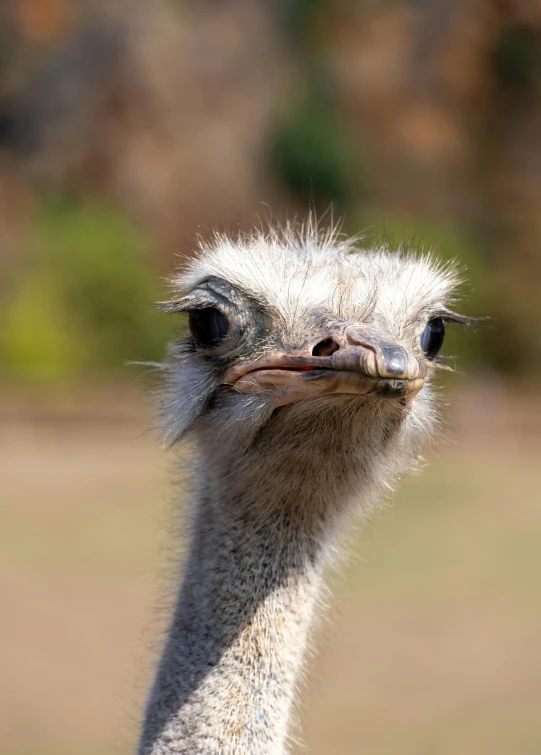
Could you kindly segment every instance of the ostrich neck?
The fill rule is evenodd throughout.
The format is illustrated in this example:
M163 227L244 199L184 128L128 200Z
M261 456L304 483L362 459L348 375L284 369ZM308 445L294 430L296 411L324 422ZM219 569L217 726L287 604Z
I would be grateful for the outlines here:
M139 753L143 755L165 755L171 753L280 755L286 746L287 726L313 611L322 582L322 573L329 548L328 528L317 517L295 516L295 510L305 510L314 501L283 499L277 494L266 502L267 515L254 511L251 497L232 486L225 497L209 484L203 484L196 501L191 547L173 619L147 709Z

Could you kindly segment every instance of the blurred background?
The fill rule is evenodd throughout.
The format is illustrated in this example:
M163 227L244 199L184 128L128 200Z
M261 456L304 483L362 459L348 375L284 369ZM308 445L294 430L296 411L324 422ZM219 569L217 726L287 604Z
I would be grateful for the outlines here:
M464 266L468 274L462 311L491 318L475 333L450 334L446 354L456 357L457 372L442 380L447 426L422 475L405 483L393 510L383 510L357 537L358 556L335 581L338 595L328 623L323 623L298 728L313 755L481 755L538 755L541 751L541 488L539 380L541 365L541 6L537 0L174 0L4 0L0 6L0 589L0 750L6 755L128 755L132 750L159 633L154 610L162 590L171 458L149 432L153 412L144 369L126 365L128 360L158 360L179 323L154 311L153 302L164 296L164 279L194 247L197 236L317 211L323 224L343 216L345 233L363 231L367 243L412 241Z

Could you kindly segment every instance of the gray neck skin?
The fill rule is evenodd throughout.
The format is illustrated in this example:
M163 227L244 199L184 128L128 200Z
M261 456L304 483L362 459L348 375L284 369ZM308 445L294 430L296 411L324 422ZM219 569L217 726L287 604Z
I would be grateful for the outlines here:
M171 753L276 754L283 752L288 720L313 608L319 590L326 549L307 529L284 514L262 527L248 516L233 516L229 506L220 501L203 498L199 501L190 555L169 635L149 702L140 748L140 755L163 755Z
M139 755L201 754L240 755L279 755L286 749L289 718L314 607L321 587L324 568L344 514L351 510L352 501L375 495L370 480L381 478L381 471L374 462L393 435L379 426L371 434L365 421L361 434L344 401L313 422L295 423L292 413L274 421L272 443L268 435L245 451L233 453L234 442L210 432L201 439L200 449L206 449L195 506L191 547L170 631L147 708Z

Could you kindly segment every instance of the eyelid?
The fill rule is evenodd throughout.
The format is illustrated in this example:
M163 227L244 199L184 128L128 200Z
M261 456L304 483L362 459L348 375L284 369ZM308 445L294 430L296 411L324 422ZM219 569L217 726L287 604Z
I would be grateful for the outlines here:
M205 291L195 291L181 298L167 302L162 302L158 303L157 307L159 311L169 313L187 312L191 310L199 310L211 307L219 309L221 303L226 301L222 297L217 294L214 296L207 295Z
M474 327L481 319L457 313L450 310L443 309L430 314L429 321L440 318L445 323L459 325L465 327Z

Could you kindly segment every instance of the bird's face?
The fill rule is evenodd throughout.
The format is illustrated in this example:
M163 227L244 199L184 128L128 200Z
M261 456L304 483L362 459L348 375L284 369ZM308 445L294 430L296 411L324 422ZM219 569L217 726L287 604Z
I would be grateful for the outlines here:
M466 322L449 308L457 282L454 271L437 266L431 259L384 250L360 251L334 237L284 235L235 243L223 239L207 250L175 284L180 294L166 309L188 313L189 336L172 349L170 399L180 420L172 433L175 438L203 417L219 423L236 416L238 423L270 421L276 413L293 406L297 420L304 413L311 422L331 403L346 402L349 414L367 417L367 411L380 414L387 409L403 417L415 412L417 402L438 363L448 322Z

